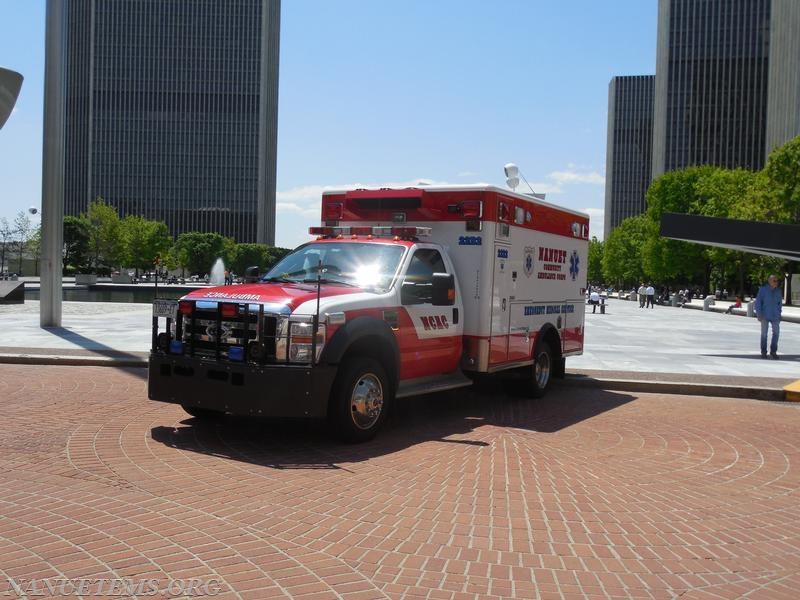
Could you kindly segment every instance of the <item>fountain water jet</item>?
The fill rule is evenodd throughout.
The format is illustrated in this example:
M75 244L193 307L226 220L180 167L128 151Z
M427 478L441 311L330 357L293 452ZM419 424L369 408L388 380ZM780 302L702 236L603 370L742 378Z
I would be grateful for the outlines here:
M225 266L222 258L218 258L215 262L211 269L209 276L209 284L213 285L220 286L225 284Z

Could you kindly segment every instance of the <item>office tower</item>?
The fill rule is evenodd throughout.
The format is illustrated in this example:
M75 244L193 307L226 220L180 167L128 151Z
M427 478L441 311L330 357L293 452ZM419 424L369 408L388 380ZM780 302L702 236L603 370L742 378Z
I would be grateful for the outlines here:
M638 197L639 211L630 212L637 201L619 196L615 182L623 165L630 170L634 167L624 163L614 147L618 127L625 131L624 117L613 107L615 78L611 84L609 99L609 133L607 153L605 236L623 219L644 210L644 194L652 179L666 172L695 165L713 165L728 168L762 169L771 150L800 134L800 0L659 0L656 69L653 97L651 176Z
M607 150L606 163L604 230L606 236L624 219L641 213L645 210L644 199L651 175L654 75L641 76L625 76L613 77L609 85Z
M771 149L800 133L800 44L797 39L800 23L800 3L795 0L659 0L653 146L653 176L687 166L708 164L729 168L762 169Z
M101 196L124 215L133 214L166 221L173 236L186 231L218 232L242 242L274 243L280 0L64 0L66 35L64 54L66 77L65 137L65 215L84 213L90 200Z

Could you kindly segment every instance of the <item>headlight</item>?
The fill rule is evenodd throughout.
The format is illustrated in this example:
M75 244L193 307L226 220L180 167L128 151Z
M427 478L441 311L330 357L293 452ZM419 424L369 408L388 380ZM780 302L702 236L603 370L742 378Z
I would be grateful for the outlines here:
M287 356L287 330L289 335L288 362L311 362L311 358L313 346L313 322L305 322L291 321L284 317L279 320L276 327L276 353L278 361L285 361ZM319 359L326 339L326 329L324 324L320 323L318 327L316 338L316 354L315 361Z

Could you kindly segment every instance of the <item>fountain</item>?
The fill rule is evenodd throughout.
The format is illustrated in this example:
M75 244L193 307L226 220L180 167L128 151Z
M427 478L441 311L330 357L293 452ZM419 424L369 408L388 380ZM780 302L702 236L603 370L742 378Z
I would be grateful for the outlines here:
M209 276L209 284L211 285L220 286L225 284L225 266L222 258L218 258L215 262L211 269Z

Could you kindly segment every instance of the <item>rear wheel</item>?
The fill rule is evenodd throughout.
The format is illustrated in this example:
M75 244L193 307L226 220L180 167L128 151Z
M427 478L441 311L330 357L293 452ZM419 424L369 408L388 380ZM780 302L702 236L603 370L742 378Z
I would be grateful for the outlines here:
M181 405L184 411L193 417L203 420L215 420L221 418L224 413L199 407L187 405Z
M332 389L329 416L338 436L346 442L362 442L373 438L384 423L393 394L385 370L377 360L370 358L357 356L347 360L342 364L340 372Z
M531 370L531 378L528 387L529 395L535 398L539 398L544 396L552 378L555 366L551 349L549 344L543 340L538 343L535 352L534 363Z

